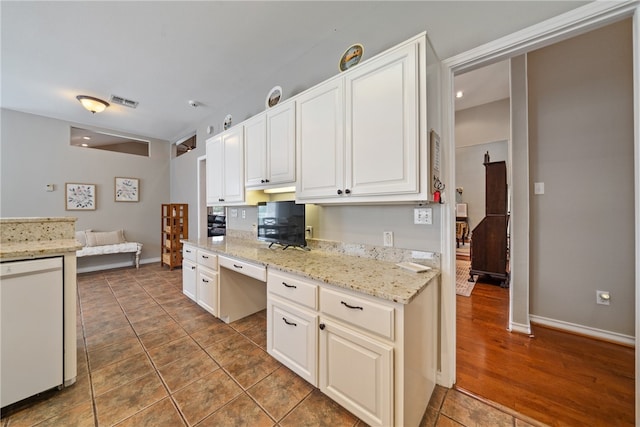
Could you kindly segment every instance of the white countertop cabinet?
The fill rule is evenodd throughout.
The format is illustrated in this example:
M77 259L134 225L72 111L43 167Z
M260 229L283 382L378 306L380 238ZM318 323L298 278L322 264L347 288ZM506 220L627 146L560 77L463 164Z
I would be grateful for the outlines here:
M437 362L437 307L439 276L437 269L415 274L402 269L391 262L320 251L286 251L270 249L265 243L226 236L220 240L185 241L185 247L192 245L218 256L218 317L228 323L267 308L267 351L276 359L371 426L418 426L436 382Z

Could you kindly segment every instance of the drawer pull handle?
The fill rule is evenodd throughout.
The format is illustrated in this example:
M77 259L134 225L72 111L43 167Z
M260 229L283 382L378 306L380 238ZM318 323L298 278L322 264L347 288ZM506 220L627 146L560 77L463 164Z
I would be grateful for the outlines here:
M206 259L210 258L209 257L205 255L201 255L202 258Z
M191 269L194 270L197 268L195 266L191 266Z
M233 264L233 265L235 268L242 269L243 267L244 266L240 265Z
M293 322L290 322L284 317L282 318L285 323L286 324L292 326L296 326L297 328L297 324Z
M191 253L191 250L187 250L189 249L185 250L186 253Z
M203 278L202 281L202 282L206 283L209 283L209 280L207 280Z
M294 288L294 289L298 287L295 285L290 285L283 281L282 283L285 287L290 288Z
M359 306L354 306L350 305L347 303L343 301L341 301L341 305L342 304L348 308L352 309L356 309L363 310L363 307Z

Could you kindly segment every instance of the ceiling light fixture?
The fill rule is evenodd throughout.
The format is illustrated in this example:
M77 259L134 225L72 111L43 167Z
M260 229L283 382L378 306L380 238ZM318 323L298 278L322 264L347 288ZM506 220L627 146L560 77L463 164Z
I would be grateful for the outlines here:
M458 98L458 99L463 97L463 91L457 91L456 94L456 98Z
M79 95L75 98L77 98L79 102L83 105L83 107L94 114L98 112L98 113L104 111L108 106L109 108L109 103L103 100L94 97L83 95Z

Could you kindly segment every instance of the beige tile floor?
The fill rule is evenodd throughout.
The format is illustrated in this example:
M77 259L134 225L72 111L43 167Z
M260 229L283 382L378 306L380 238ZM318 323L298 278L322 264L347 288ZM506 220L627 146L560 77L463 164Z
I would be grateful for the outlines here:
M216 319L181 293L181 269L171 271L154 264L135 269L121 269L78 275L78 375L76 384L60 391L50 391L2 410L2 426L237 426L365 426L363 422L287 369L266 353L266 315L264 311L228 325ZM420 426L528 426L522 419L454 390L437 387Z

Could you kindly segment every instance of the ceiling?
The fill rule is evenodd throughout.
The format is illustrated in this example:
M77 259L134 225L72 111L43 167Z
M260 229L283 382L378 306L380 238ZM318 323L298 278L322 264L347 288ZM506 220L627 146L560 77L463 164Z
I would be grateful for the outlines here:
M220 1L89 1L75 2L2 0L1 5L1 107L63 120L80 125L171 141L185 137L206 121L215 121L214 131L218 132L226 112L234 112L237 122L264 109L265 94L284 77L295 87L283 88L283 96L289 97L337 73L338 59L346 48L357 41L365 45L365 59L426 30L440 60L447 58L585 4L581 1L355 1L224 2ZM136 109L113 104L104 112L94 115L83 109L75 97L80 94L107 99L114 95L140 102ZM490 87L491 78L466 89L465 106L473 103L473 94ZM191 106L188 101L198 101L198 107Z

